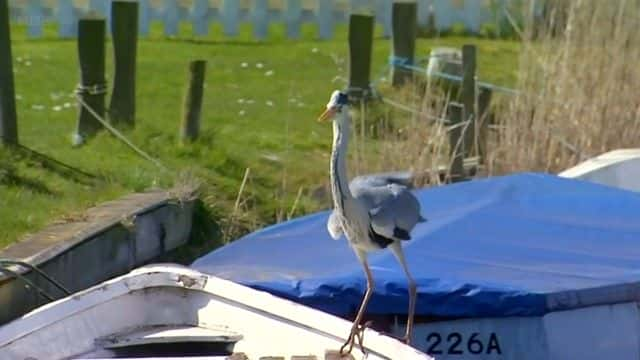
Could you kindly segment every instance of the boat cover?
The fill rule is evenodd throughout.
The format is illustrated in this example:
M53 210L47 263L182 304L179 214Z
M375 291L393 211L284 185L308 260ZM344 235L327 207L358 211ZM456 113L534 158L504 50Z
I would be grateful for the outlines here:
M413 239L402 243L410 269L418 285L417 315L442 317L476 317L537 316L553 311L640 299L640 194L583 181L536 173L524 173L472 181L416 191L426 222L417 225L412 233ZM198 259L191 265L197 270L224 278L341 316L353 314L362 300L366 283L362 267L344 238L334 242L325 228L329 212L325 211L261 229ZM366 311L372 314L407 314L407 284L404 274L390 251L382 250L370 254L369 261L375 281L375 291Z

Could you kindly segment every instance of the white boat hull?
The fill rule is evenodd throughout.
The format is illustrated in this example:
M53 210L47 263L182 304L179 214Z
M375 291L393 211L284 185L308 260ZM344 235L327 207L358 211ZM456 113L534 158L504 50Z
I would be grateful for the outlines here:
M132 328L166 324L195 326L225 330L239 334L243 337L234 347L234 353L244 353L249 360L267 356L277 356L286 359L302 356L314 356L318 359L325 359L327 351L336 350L341 346L349 332L351 323L319 311L258 291L186 268L172 265L157 265L143 268L42 307L0 328L0 359L55 359L108 357L114 355L113 351L102 346L100 339ZM428 356L394 339L367 328L364 333L364 344L368 359L428 359ZM357 346L353 353L356 359L365 357Z

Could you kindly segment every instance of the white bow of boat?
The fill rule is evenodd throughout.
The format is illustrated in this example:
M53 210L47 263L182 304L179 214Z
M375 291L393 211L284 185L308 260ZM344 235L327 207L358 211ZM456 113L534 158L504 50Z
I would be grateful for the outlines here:
M217 359L257 359L268 357L283 359L332 359L350 331L351 323L335 316L225 280L174 264L161 264L143 267L121 276L41 307L0 328L0 358L5 359L131 358L150 355L201 356L213 356ZM354 359L429 359L430 357L392 338L366 328L363 338L364 349L356 348L352 354Z

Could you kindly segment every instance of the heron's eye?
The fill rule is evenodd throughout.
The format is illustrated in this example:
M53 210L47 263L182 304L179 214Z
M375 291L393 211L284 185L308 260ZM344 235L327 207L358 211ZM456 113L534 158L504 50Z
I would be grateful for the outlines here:
M348 96L346 93L340 92L338 96L337 103L337 105L341 106L342 105L347 105L348 103Z

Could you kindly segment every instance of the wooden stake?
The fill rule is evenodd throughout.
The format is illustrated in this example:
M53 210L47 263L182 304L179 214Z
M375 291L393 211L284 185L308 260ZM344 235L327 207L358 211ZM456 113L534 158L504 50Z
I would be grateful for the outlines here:
M370 93L370 77L373 39L374 21L374 17L367 15L351 14L349 24L349 48L350 52L349 75L349 95L357 99L364 97Z
M0 0L0 140L3 145L18 145L17 115L15 101L15 94L12 61L11 43L8 0Z
M183 109L183 115L181 129L181 141L186 142L196 140L199 134L201 113L203 94L203 88L206 66L206 60L196 60L189 63L189 84L185 95Z
M464 105L463 121L471 121L464 134L465 140L465 152L466 156L470 156L475 147L477 128L477 120L475 108L476 98L476 45L463 45L462 50L462 86L460 92L460 102Z
M80 68L80 84L77 90L78 95L82 100L86 104L99 116L104 117L105 111L106 79L105 81L105 35L106 22L103 17L95 16L88 16L79 20L78 25L78 39L77 43ZM90 113L88 109L81 105L78 117L76 133L74 140L74 145L80 145L86 138L94 135L102 128L102 124Z
M136 57L138 30L138 2L128 1L119 1L117 0L112 2L112 13L111 22L114 51L115 72L113 88L109 110L110 120L115 124L121 123L131 126L135 125L135 93Z
M415 41L417 30L417 4L414 2L394 2L392 9L392 60L391 77L393 86L400 86L412 79L413 71L402 67L402 65L413 65L415 48Z

